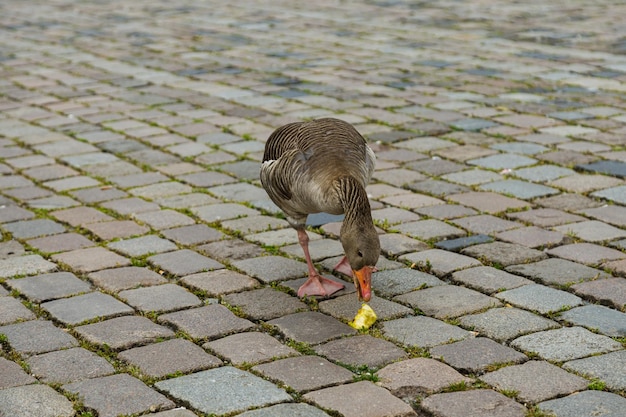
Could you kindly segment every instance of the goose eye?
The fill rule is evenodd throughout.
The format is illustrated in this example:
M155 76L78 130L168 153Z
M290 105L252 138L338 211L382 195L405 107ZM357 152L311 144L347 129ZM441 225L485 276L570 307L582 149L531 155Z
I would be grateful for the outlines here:
M363 257L363 253L359 250L358 249L357 254L359 257Z

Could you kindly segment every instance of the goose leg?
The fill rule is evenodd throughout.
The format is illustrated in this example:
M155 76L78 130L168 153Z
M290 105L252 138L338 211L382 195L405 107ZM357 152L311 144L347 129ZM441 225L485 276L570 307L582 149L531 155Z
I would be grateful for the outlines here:
M309 237L304 229L299 229L297 230L299 242L302 248L307 263L309 276L307 280L298 290L298 296L302 297L306 295L313 296L315 295L324 296L330 295L346 287L342 284L321 276L315 268L312 262L308 247Z

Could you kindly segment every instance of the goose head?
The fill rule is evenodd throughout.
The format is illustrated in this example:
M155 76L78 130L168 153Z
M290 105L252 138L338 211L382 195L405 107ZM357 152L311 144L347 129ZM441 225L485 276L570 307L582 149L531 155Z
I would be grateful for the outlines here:
M379 258L380 252L380 243L378 235L370 218L369 222L365 221L354 223L344 223L342 227L340 238L345 254L351 269L354 282L359 300L365 301L369 301L371 297L371 279L372 273L376 270L375 266Z

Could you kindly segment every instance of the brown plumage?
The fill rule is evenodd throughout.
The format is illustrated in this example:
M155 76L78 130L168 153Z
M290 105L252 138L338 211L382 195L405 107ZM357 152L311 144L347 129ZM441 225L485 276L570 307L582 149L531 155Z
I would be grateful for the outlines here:
M296 229L309 269L309 280L298 290L298 295L329 295L341 289L343 285L320 276L312 264L308 249L308 237L305 231L305 223L308 214L322 212L345 215L340 234L340 239L346 255L334 269L353 277L359 298L368 301L371 296L371 275L380 254L380 242L372 221L370 207L365 188L374 170L375 156L363 137L348 123L337 119L326 118L305 122L290 123L279 128L272 133L266 143L260 177L263 186L274 203L283 210L289 223Z

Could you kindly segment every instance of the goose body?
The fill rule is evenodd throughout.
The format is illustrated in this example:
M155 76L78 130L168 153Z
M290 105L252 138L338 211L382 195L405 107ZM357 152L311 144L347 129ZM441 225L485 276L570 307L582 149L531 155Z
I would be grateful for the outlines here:
M290 123L275 130L267 140L260 175L263 186L274 203L283 210L290 225L296 229L309 269L309 280L298 290L298 295L329 295L344 287L343 285L320 276L313 266L308 250L308 237L305 230L305 224L308 214L322 212L346 215L339 235L346 255L334 269L353 277L359 298L369 300L371 293L371 275L380 254L380 243L372 221L369 203L365 189L374 171L375 157L365 140L349 123L337 119L326 118L305 122Z

